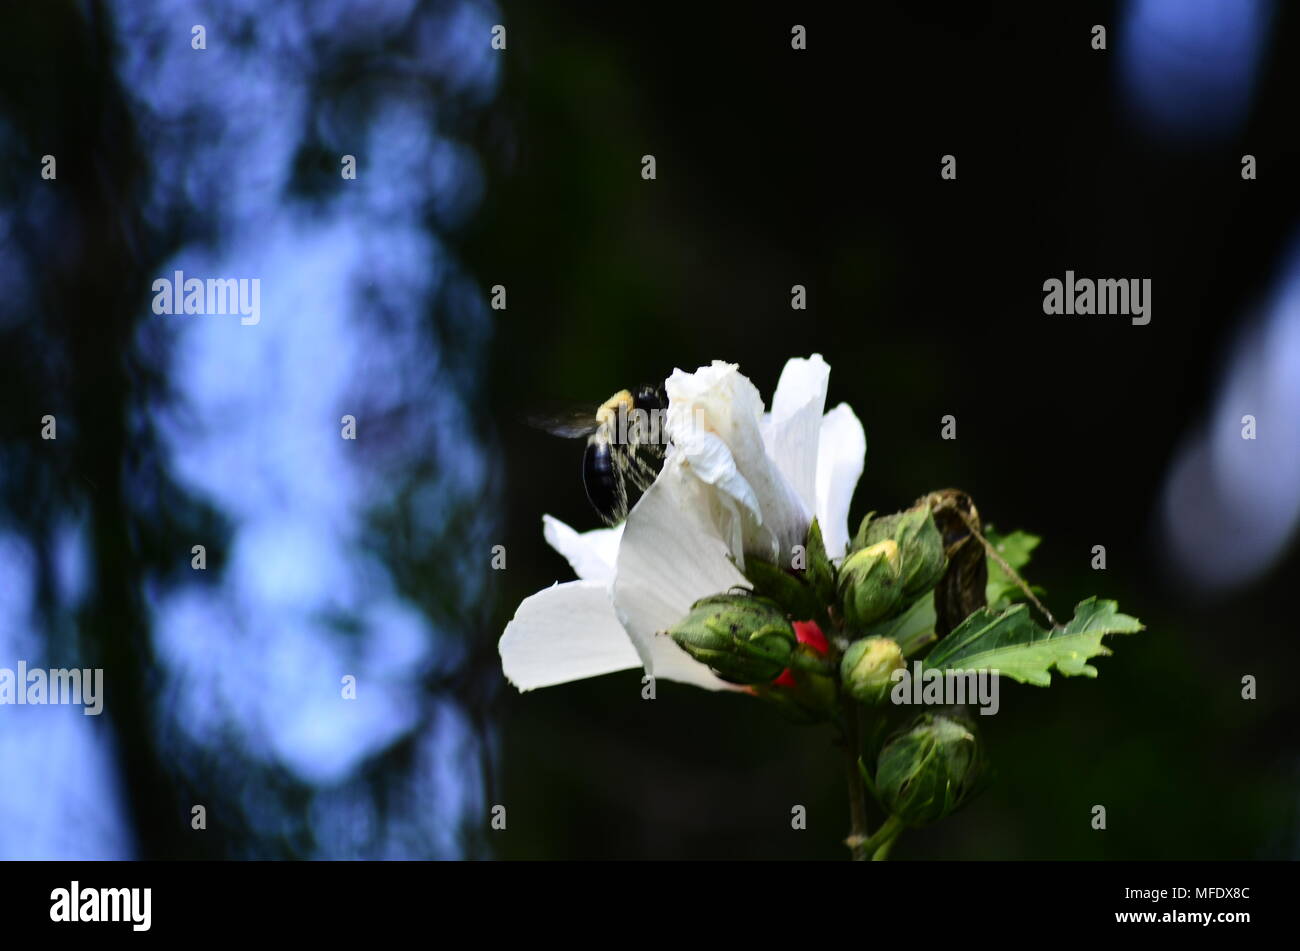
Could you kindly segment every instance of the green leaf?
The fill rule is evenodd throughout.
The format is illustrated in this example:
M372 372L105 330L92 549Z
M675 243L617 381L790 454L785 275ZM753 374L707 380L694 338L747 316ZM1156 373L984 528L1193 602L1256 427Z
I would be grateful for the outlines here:
M1019 530L1003 535L999 533L990 526L984 532L985 536L1009 565L1018 570L1024 567L1030 561L1033 550L1041 543L1041 537Z
M875 515L874 511L867 514L862 520L858 530L851 541L849 548L849 553L851 554L867 546L866 540L870 527Z
M1016 571L1020 571L1030 560L1032 552L1041 543L1041 538L1023 531L1016 531L1004 536L996 532L990 527L984 533L989 542L1003 559ZM986 602L991 610L998 611L1023 598L1024 594L1019 586L992 557L987 559L988 569L988 580L986 588ZM1041 589L1034 590L1041 596Z
M784 610L799 620L815 618L824 610L813 589L800 577L773 564L754 557L747 557L745 563L745 576L750 581L754 593L777 602Z
M1064 626L1048 631L1035 622L1026 605L1018 604L998 614L985 610L975 612L935 648L925 662L927 667L942 669L997 669L1000 675L1037 686L1050 686L1052 666L1064 676L1096 676L1096 669L1086 662L1091 658L1112 653L1102 643L1102 637L1108 634L1134 633L1144 628L1136 618L1118 613L1116 602L1091 598L1077 604L1072 620Z
M909 656L920 648L934 639L934 627L936 619L933 596L929 592L925 592L916 598L904 612L892 618L869 627L863 632L865 636L877 636L889 638L897 642L905 655Z
M836 594L836 571L829 558L818 521L815 517L811 524L806 541L807 566L806 579L815 594L820 615L825 616L824 606L834 602Z

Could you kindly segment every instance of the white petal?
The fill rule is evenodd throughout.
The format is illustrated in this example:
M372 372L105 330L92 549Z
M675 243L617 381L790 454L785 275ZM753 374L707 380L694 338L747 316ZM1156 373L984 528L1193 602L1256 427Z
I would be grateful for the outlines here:
M866 441L862 425L848 404L841 404L825 414L822 422L817 464L817 515L828 554L834 559L843 556L851 536L848 520L851 500L864 468Z
M721 680L706 666L696 661L666 635L658 635L651 646L653 657L653 674L654 678L677 682L715 691L730 690L743 690L741 686Z
M774 421L780 421L793 415L812 400L824 405L830 369L820 354L815 353L807 358L792 358L786 363L773 396L771 414Z
M816 479L819 441L830 369L819 353L808 358L795 358L788 361L781 375L774 397L765 440L769 453L788 482L797 493L809 512L816 511Z
M592 677L642 666L642 661L615 613L607 584L590 581L575 581L548 588L524 600L498 642L504 674L521 691Z
M792 546L804 541L811 513L768 454L763 434L763 404L755 386L732 365L717 362L690 375L677 369L665 384L670 403L667 415L667 430L674 448L694 476L731 500L713 500L708 509L738 525L722 522L715 526L739 560L747 551L771 561L783 561ZM740 548L733 545L737 526L743 539Z
M757 495L737 466L735 458L727 443L718 435L699 428L690 428L679 433L673 446L679 459L685 459L691 466L694 476L703 482L720 490L751 514L756 524L761 522L762 512Z
M602 528L579 533L565 523L549 515L543 515L544 539L568 560L579 579L609 582L613 580L618 549L623 529L623 524L610 528Z
M706 514L706 487L683 472L681 463L669 458L661 475L630 512L620 548L613 592L614 607L649 672L655 676L719 690L731 687L689 656L667 637L660 635L685 617L694 601L747 583L728 557L727 546L715 532Z

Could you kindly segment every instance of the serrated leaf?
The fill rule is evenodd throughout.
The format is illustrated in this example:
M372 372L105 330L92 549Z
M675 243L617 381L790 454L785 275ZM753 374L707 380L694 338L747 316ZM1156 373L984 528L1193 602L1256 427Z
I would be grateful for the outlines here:
M1033 551L1041 542L1041 537L1018 529L1003 536L990 526L984 532L985 536L1007 563L1017 570L1021 569L1030 561Z
M1145 628L1137 618L1118 613L1117 602L1092 597L1076 605L1074 616L1064 629L1065 634L1097 633L1101 635L1116 633L1137 633Z
M989 542L1003 559L1016 571L1020 571L1030 560L1033 551L1041 541L1040 537L1018 530L1002 536L990 527L984 533ZM991 610L997 611L1024 597L1022 589L1002 568L993 558L988 557L988 580L986 588L986 601ZM1035 590L1040 596L1042 590Z
M1116 602L1091 598L1077 604L1073 618L1067 625L1049 631L1035 622L1026 605L1016 605L998 614L985 610L975 612L937 646L924 663L927 668L946 669L991 669L1020 682L1040 686L1050 686L1052 667L1065 676L1096 676L1097 671L1087 660L1112 653L1102 643L1102 637L1108 634L1134 633L1144 628L1136 618L1118 613Z

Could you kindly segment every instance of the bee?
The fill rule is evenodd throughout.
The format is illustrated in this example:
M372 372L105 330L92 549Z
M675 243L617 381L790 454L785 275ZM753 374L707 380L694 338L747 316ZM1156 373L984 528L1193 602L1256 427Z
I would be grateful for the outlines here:
M662 467L667 443L664 418L668 403L663 385L644 384L633 390L620 390L592 411L586 409L529 417L531 424L552 434L566 438L587 438L581 469L584 488L589 501L605 524L612 526L624 520L631 508L654 481Z

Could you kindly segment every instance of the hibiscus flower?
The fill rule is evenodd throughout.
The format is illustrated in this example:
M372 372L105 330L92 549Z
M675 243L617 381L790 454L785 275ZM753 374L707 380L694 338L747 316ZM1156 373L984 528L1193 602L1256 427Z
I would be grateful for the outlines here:
M698 599L749 585L743 573L746 555L779 564L790 564L816 516L830 558L841 559L849 543L848 508L864 464L866 444L861 424L846 403L824 413L830 369L819 354L787 361L768 412L756 387L735 365L717 361L692 373L676 370L664 385L669 401L665 422L669 446L659 476L619 526L580 533L549 515L543 517L544 538L568 560L579 580L556 584L523 600L498 643L505 675L518 689L527 690L640 667L651 676L713 689L735 689L663 634L682 619Z

